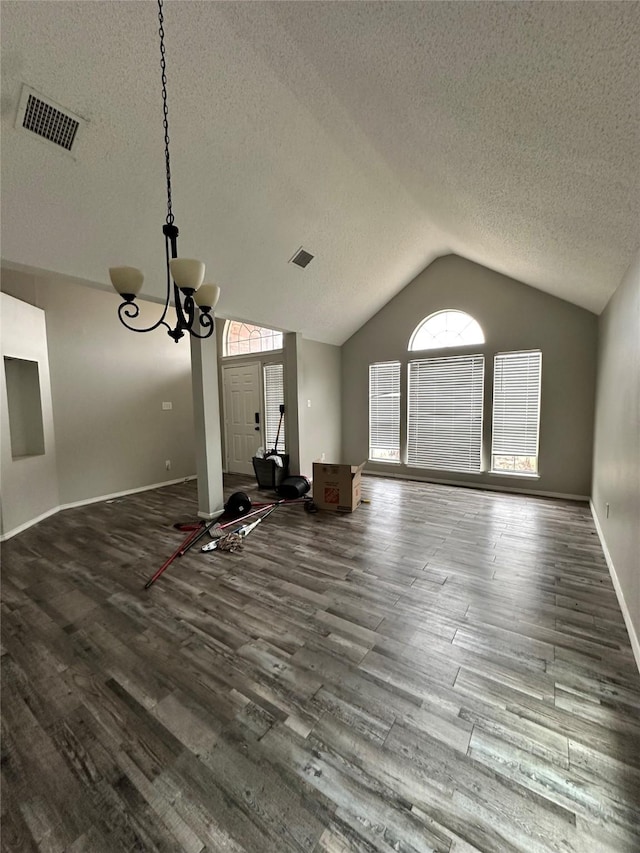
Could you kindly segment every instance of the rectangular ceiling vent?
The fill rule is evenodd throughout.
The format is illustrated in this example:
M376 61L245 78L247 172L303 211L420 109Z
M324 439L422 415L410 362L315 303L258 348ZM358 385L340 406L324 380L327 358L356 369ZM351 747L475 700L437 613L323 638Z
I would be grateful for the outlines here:
M27 86L23 84L15 127L28 131L70 153L77 142L80 129L85 124L85 120Z
M290 260L290 262L297 265L302 268L305 268L310 262L314 256L305 250L301 247Z

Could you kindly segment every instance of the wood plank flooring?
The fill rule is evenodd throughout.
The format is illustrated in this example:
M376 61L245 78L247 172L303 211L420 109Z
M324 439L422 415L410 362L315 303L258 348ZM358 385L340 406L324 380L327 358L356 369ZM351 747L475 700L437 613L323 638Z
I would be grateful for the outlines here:
M122 851L224 851L228 853L482 851L512 853L640 852L640 682L623 621L587 505L367 477L362 491L371 500L351 515L307 514L298 506L281 507L251 534L239 554L193 551L175 563L148 592L142 585L182 541L172 523L196 517L195 485L190 483L63 512L4 543L2 597L2 851ZM225 489L260 495L247 478L229 477Z

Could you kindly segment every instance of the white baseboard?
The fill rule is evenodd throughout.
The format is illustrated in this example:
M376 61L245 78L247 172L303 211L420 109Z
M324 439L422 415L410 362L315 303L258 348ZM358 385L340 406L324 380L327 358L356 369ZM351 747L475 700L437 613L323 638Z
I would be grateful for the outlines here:
M167 481L148 485L101 496L94 497L73 502L59 505L48 510L44 513L0 535L0 543L5 541L53 515L61 511L115 499L142 492L177 484L196 479L196 474Z
M625 623L633 652L638 669L640 673L640 642L633 623L616 570L603 533L593 502L589 501L592 515L605 558Z
M211 513L207 513L199 511L197 514L199 518L205 521L209 521L220 518L224 514L224 508Z
M483 482L456 481L416 475L393 471L385 472L377 470L368 470L364 468L363 474L370 476L385 477L395 479L402 479L430 483L489 491L506 492L510 493L577 501L586 503L590 501L589 496L563 493L559 493L515 487L494 485Z
M60 511L60 506L55 506L38 516L23 523L9 531L0 535L0 542L3 542L12 537L20 533L34 525L46 519Z
M65 504L59 505L58 510L64 510L92 504L122 497L167 486L174 485L190 480L196 479L196 475L189 475L189 476L161 482L105 495L81 500Z

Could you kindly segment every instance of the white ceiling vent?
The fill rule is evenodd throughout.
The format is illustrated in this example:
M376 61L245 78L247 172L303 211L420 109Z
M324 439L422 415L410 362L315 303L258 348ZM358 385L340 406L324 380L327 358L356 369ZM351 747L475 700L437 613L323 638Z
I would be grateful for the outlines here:
M81 128L86 124L85 120L24 84L23 83L15 126L19 129L27 131L71 154L73 153Z
M297 265L302 268L305 268L310 262L314 256L305 250L301 247L294 255L290 260L290 262Z

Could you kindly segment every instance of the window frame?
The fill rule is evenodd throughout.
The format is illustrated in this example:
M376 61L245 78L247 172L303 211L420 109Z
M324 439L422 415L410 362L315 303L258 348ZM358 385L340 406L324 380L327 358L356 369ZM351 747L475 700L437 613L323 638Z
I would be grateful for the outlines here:
M409 339L407 350L408 353L422 352L429 352L436 350L452 349L456 350L469 347L484 347L486 343L486 338L483 329L475 318L467 312L459 309L450 308L446 308L432 313L424 318L414 329ZM437 318L447 314L456 314L468 319L467 326L472 326L479 334L479 338L465 342L457 340L452 343L441 343L437 342L425 347L415 345L416 340L424 330L428 331L427 326ZM431 332L435 342L437 340L434 334Z
M401 376L402 370L401 362L396 360L370 363L368 371L368 460L375 463L397 465L402 464L402 443L401 426L402 418L401 414L402 404ZM393 368L396 374L394 378L397 388L397 392L392 388L390 392L395 398L397 393L397 406L393 406L397 411L397 424L392 424L392 430L397 428L397 448L398 458L378 458L371 455L373 423L372 416L372 374L376 368Z
M537 472L495 469L493 465L494 459L494 387L496 368L496 357L504 353L529 352L540 353L541 365L543 360L543 346L509 350L498 350L494 343L485 337L483 344L472 349L470 345L446 346L425 350L412 350L408 348L396 359L383 357L388 353L380 352L383 358L371 364L399 363L401 367L400 386L400 461L371 458L370 414L370 363L367 367L367 379L363 378L368 384L368 459L370 470L382 473L392 465L396 465L400 468L399 476L420 476L419 472L424 472L424 478L446 482L447 471L452 474L451 482L467 481L488 484L497 476L511 480L523 480L540 479L540 448L544 438L542 413L544 376L540 367L536 462ZM410 460L409 435L409 364L415 360L473 355L482 355L484 359L484 372L480 453L480 465L477 471L461 470L457 467L437 468L423 467ZM435 311L417 325L406 340L411 341L415 333L428 318L441 312ZM463 312L478 324L484 336L484 332L478 320L467 312ZM441 310L459 310L447 308Z
M407 412L406 431L406 466L412 468L470 475L483 474L486 359L484 353L456 353L409 360L407 364L406 408ZM440 372L441 382L439 397L423 400L423 407L418 419L415 412L416 403L412 393L412 385L425 381L419 374L422 369L425 376L431 371L435 383ZM459 457L460 465L444 465L433 462L441 452L438 441L450 437L449 448L467 444L467 450ZM454 422L454 426L447 429L446 422L451 423L450 411L461 404L470 404L467 416ZM413 445L420 445L432 454L427 462L421 462L412 457ZM472 458L477 458L477 467L468 467L462 460ZM461 380L468 382L468 386L461 394L460 385ZM412 423L417 417L418 425L412 433ZM438 386L434 384L434 393L438 393ZM468 377L465 374L467 365L469 369Z
M543 354L541 349L503 351L494 353L493 366L491 421L491 434L489 460L490 460L489 474L493 476L518 477L536 479L540 478L540 435L541 413L542 383L542 370ZM528 357L536 355L538 359L537 394L534 390L536 412L535 433L535 454L501 453L495 453L496 442L502 440L502 436L496 437L496 412L498 404L496 387L499 380L497 366L499 358L504 360L508 357ZM535 471L530 471L511 469L500 469L494 467L495 456L518 456L530 458L535 457ZM518 439L527 442L526 432L530 430L530 426L525 426L525 436ZM529 406L531 402L527 400L525 406Z
M228 319L225 322L223 332L221 338L221 358L230 359L248 358L282 353L284 348L284 333L280 330L262 326L244 321ZM228 350L229 344L229 336L235 324L247 327L247 328L261 330L271 334L261 336L259 340L266 340L267 338L280 336L280 345L276 347L229 354Z

